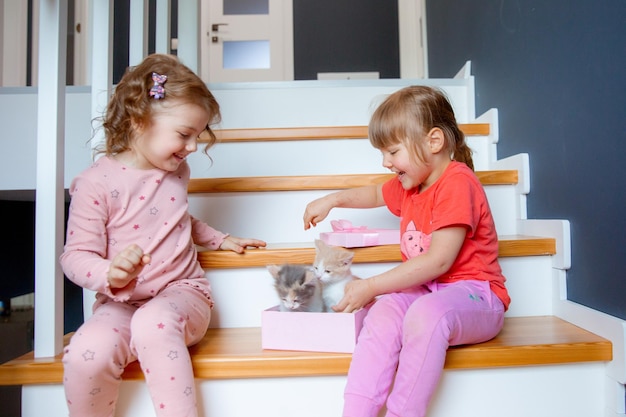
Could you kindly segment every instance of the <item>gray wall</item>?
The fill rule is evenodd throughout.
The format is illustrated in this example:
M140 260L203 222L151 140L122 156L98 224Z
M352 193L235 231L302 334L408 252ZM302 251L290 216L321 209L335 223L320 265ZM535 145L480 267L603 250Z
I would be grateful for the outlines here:
M472 60L472 72L476 80L476 109L478 115L492 107L499 108L500 138L498 153L500 158L519 153L530 154L531 189L528 199L528 217L566 219L571 222L572 240L572 267L568 273L568 299L626 320L626 179L623 158L626 151L626 2L622 0L558 0L550 1L503 0L497 1L469 0L428 0L427 5L429 75L433 78L453 76L466 60Z
M381 78L399 78L399 67L398 5L396 0L293 0L294 38L294 75L296 80L306 80L317 79L317 72L359 72L378 71Z

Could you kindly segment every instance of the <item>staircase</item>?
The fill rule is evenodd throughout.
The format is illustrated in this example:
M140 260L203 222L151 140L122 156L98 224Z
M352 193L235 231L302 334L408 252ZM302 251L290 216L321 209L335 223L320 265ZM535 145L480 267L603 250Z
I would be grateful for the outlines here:
M201 414L206 417L275 416L339 416L350 354L341 353L274 351L261 349L261 311L278 304L266 263L311 263L314 256L313 240L322 232L330 230L330 220L344 218L357 225L380 228L397 228L397 219L384 208L369 210L334 209L327 220L312 230L303 230L302 216L306 203L333 190L385 180L389 175L381 165L380 153L369 145L366 126L373 102L407 84L407 80L381 80L373 82L315 82L267 83L238 86L220 85L212 88L223 109L223 122L218 134L221 140L210 152L213 164L200 152L191 157L192 177L189 201L192 214L220 230L237 236L262 238L270 244L264 249L252 249L241 255L229 252L202 251L198 257L211 283L216 303L210 328L202 342L191 348L199 395ZM474 112L474 80L467 70L461 76L447 80L420 80L415 82L437 86L447 92L474 154L475 167L489 198L500 239L500 260L512 300L503 331L495 339L481 344L450 348L441 385L434 400L428 417L454 416L507 417L547 416L592 417L620 415L618 372L611 369L616 343L561 318L562 281L569 266L569 223L563 220L527 220L525 199L530 190L528 154L497 159L498 115L495 108L476 118ZM0 385L23 385L23 417L66 416L60 357L36 358L31 353L0 366ZM130 364L125 373L117 416L151 417L155 415L137 364ZM353 273L364 278L395 266L401 259L398 245L355 249ZM85 305L91 305L92 294L86 294Z

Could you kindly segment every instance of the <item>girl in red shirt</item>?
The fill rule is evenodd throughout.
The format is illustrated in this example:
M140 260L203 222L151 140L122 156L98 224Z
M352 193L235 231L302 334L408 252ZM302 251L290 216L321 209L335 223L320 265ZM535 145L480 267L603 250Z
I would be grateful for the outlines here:
M457 124L451 104L441 91L427 86L410 86L392 94L376 109L369 126L370 142L383 154L383 165L398 175L387 182L333 193L307 204L304 216L305 230L325 219L332 208L371 208L386 205L392 213L400 217L402 263L389 271L347 285L343 299L333 308L337 311L350 312L360 309L376 298L366 318L353 355L344 396L344 417L375 417L384 405L388 406L386 416L424 416L442 373L448 346L483 342L497 336L503 324L504 314L510 302L498 260L498 243L494 222L483 187L473 171L471 152Z

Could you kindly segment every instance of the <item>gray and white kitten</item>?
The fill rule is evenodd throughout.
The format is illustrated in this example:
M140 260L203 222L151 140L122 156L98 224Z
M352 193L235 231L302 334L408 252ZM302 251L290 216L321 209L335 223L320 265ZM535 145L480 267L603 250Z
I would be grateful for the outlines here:
M351 268L354 252L345 249L341 247L327 245L326 243L319 239L315 240L316 254L313 266L316 275L322 285L322 295L326 311L333 312L332 306L336 305L343 297L345 287L350 281L360 279L352 274Z
M271 264L266 266L268 270L275 280L275 288L280 299L279 310L285 312L321 312L325 311L322 296L322 291L321 284L315 275L311 266L284 264L280 266Z

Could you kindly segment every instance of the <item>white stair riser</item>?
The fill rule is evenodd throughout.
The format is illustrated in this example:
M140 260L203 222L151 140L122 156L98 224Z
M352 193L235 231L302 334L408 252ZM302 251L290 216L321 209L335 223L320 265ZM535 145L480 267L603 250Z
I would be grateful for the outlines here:
M597 411L603 409L603 389L604 367L602 363L548 366L445 371L429 412L429 417L461 416L472 417L501 417L504 413L508 417L552 417L557 416L580 417L601 417ZM341 415L346 376L323 377L214 380L196 381L199 392L199 407L204 417L238 417L250 415L284 417L313 417ZM62 385L25 386L23 390L23 417L59 417L68 415ZM115 416L120 417L154 417L154 411L145 383L138 381L124 381L121 386L119 403Z
M368 125L371 114L376 105L388 95L405 86L415 83L440 87L445 91L454 108L455 114L459 123L467 123L475 118L473 107L474 97L469 97L473 92L468 90L468 84L474 84L473 80L460 80L453 85L449 80L425 80L379 80L372 82L354 82L349 84L323 81L283 83L251 83L242 88L228 88L228 85L215 88L209 85L222 109L222 128L328 126Z
M510 317L552 315L552 293L553 289L552 266L552 256L530 256L528 257L506 257L498 259L507 280L505 284L512 300L506 315Z
M373 209L333 209L326 220L315 227L305 232L302 218L307 204L311 201L331 192L322 189L321 191L303 191L235 193L192 194L188 197L191 214L218 229L242 237L256 237L271 242L313 242L321 232L331 231L330 219L349 219L355 227L365 225L371 228L385 228L398 229L400 220L384 207ZM498 233L502 235L511 235L516 233L516 224L519 213L514 197L515 186L498 185L486 187Z
M342 139L229 143L218 143L208 151L210 158L200 150L187 158L194 178L209 178L255 176L325 175L387 173L391 172L382 166L382 156L380 151L372 147L368 139ZM486 136L472 136L467 138L473 153L474 170L485 171L490 169L488 157L492 146Z
M303 216L306 206L310 201L328 194L328 191L291 191L284 192L237 193L223 194L194 194L189 196L190 211L193 215L218 229L236 236L247 237L256 237L269 242L313 242L321 232L331 231L330 220L343 218L351 220L355 226L366 225L371 228L386 228L397 229L400 221L384 207L369 210L347 209L333 209L328 218L317 227L304 231Z
M215 305L210 327L259 327L261 323L261 312L279 303L274 287L273 279L264 267L209 270L207 276L211 283ZM549 255L540 257L528 257L500 258L503 272L507 278L507 287L513 301L506 316L535 316L552 314L552 269ZM354 264L353 274L366 278L394 267L394 263Z
M261 311L279 304L279 299L274 288L274 281L266 268L258 267L256 268L224 269L207 271L207 276L211 284L215 304L210 326L215 328L226 327L261 327ZM382 264L357 264L353 269L353 273L358 276L368 277L392 268L394 264L380 263Z
M490 142L488 137L482 136L466 136L466 141L468 145L472 150L472 158L475 171L480 171L489 170L492 155L494 152L494 146Z
M497 233L500 235L513 235L519 233L516 227L517 220L526 215L520 209L521 201L525 202L525 195L521 195L517 193L515 185L490 185L485 187L485 190L496 226Z
M371 146L368 139L333 139L331 140L317 140L229 143L218 143L208 151L212 161L203 153L199 151L189 156L188 160L193 178L210 178L256 176L322 175L389 173L391 172L382 166L381 152Z

